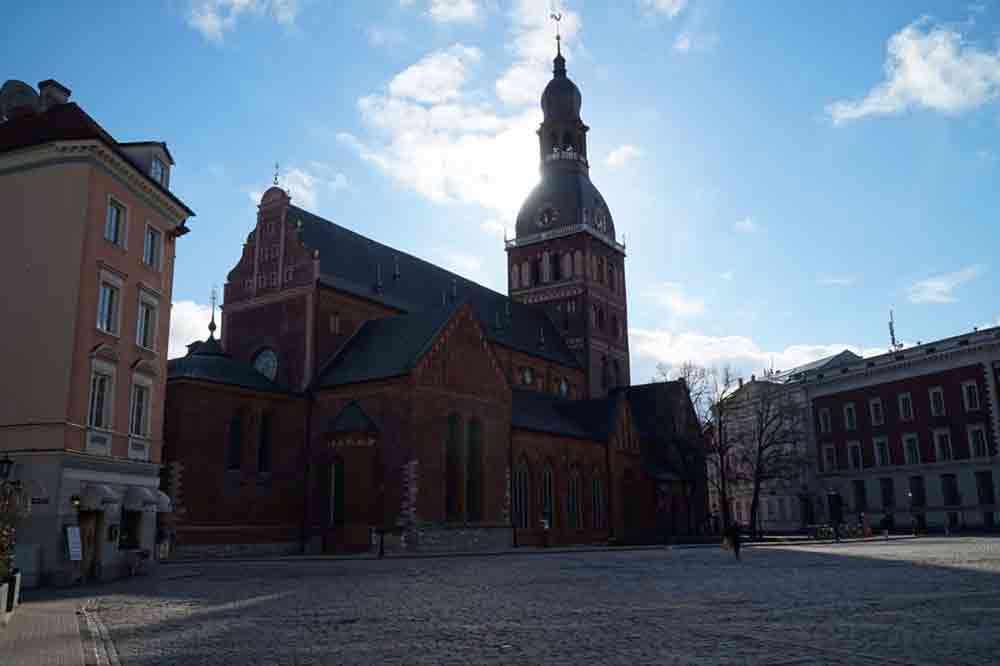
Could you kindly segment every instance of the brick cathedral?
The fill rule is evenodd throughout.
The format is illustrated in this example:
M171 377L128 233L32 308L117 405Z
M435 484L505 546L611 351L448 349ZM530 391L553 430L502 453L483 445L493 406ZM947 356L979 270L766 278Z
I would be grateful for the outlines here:
M624 246L617 241L610 209L588 175L587 127L580 118L582 97L557 53L553 77L541 97L544 119L538 131L541 179L518 213L515 238L506 242L509 286L506 296L294 206L288 194L276 185L262 195L256 222L225 285L222 335L191 344L187 356L169 362L162 485L175 501L176 544L183 551L349 552L369 549L373 532L385 531L390 548L427 551L489 549L528 545L650 541L697 532L706 520L706 491L696 420L685 386L679 381L630 386Z

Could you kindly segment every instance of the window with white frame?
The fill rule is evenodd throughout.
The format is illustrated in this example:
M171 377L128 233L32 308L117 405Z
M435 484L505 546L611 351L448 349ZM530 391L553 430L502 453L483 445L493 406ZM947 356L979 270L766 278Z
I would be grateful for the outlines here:
M930 404L932 416L941 416L945 415L945 406L943 389L940 387L932 387L929 391Z
M114 385L113 370L103 364L96 364L91 373L88 424L91 428L106 429L112 429L113 383Z
M897 396L900 421L912 421L914 417L912 398L910 393L904 393Z
M873 426L884 425L884 414L882 402L880 398L874 398L869 401L870 420Z
M147 383L136 378L133 382L130 400L129 429L130 435L136 437L149 437L149 421L151 388Z
M158 307L156 302L152 299L140 293L137 317L136 344L143 348L151 350L155 349Z
M859 442L850 442L848 445L849 459L849 463L852 470L861 470L863 466L862 451L861 446Z
M119 328L120 283L102 275L99 291L97 321L97 326L100 330L118 336Z
M162 161L154 157L151 162L150 173L151 178L161 185L165 185L166 168Z
M105 239L119 246L125 247L127 215L125 206L119 202L113 199L109 199L104 230L104 235Z
M823 408L819 410L819 417L820 433L827 433L831 432L831 421L830 410L827 408Z
M848 403L844 405L844 422L846 430L855 430L857 427L856 411L854 403Z
M829 472L835 471L837 466L835 445L831 444L828 444L823 446L823 455L824 471Z
M888 439L885 437L877 437L873 439L873 446L875 453L876 464L879 466L887 466L891 464L890 451L889 452Z
M980 409L980 404L978 386L975 381L968 381L962 383L962 389L964 405L966 411L975 411Z
M911 465L915 465L920 464L919 440L916 434L911 434L903 435L903 440L905 460L906 464Z
M949 429L938 429L933 432L935 445L936 459L940 462L949 461L953 459L953 452Z
M986 437L986 432L984 426L980 424L976 424L968 426L968 436L970 452L973 457L978 458L988 457L989 453Z
M161 264L162 232L147 224L145 231L143 259L144 263L156 270L160 269Z

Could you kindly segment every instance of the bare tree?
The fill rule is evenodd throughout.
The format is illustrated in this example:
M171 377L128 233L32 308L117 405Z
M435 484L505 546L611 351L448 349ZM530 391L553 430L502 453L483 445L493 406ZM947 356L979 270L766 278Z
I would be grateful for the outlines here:
M726 400L729 420L728 438L735 465L730 478L739 483L751 483L750 529L753 537L759 536L757 517L762 489L766 487L770 489L781 488L798 480L808 460L801 446L803 441L805 416L803 406L797 403L783 385L769 381L752 381Z
M729 432L730 404L729 399L733 393L735 381L733 373L729 365L719 369L703 369L704 391L702 400L706 410L704 423L707 476L709 484L716 492L720 506L723 531L732 523L729 498L732 485L738 481L738 469L735 443Z
M690 361L686 361L677 366L672 366L662 363L657 364L655 381L671 381L682 380L687 387L694 410L700 424L703 428L708 422L711 416L710 385L710 377L711 371Z

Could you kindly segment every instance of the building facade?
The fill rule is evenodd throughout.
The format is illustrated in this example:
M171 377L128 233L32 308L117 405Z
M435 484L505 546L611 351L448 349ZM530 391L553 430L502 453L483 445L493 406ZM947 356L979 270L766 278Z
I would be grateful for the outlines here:
M811 397L820 492L840 495L848 520L866 513L873 526L927 529L993 529L997 523L996 484L998 476L997 449L998 416L997 381L1000 364L1000 328L989 328L892 352L851 363L832 372L814 374L808 389Z
M5 382L0 407L0 453L14 460L14 477L45 489L44 497L37 497L31 516L19 530L18 566L57 584L83 578L105 579L122 573L131 553L153 550L157 511L169 508L169 500L158 492L172 279L177 239L188 231L185 222L194 213L168 189L173 159L163 142L119 143L69 98L71 92L56 81L41 81L38 92L21 82L8 81L0 92L0 194L6 228L13 237L0 248L0 274L9 286L5 311L23 325L6 329L2 356L11 381ZM66 527L79 527L83 560L69 560Z
M625 325L624 247L615 241L610 215L586 174L585 127L579 119L580 96L559 54L543 103L541 183L522 208L517 238L507 244L511 279L507 296L298 208L280 186L263 193L255 224L226 283L222 335L191 346L188 356L169 362L166 483L177 504L177 544L182 553L228 553L250 550L336 552L368 550L374 532L385 533L388 549L449 550L501 549L513 546L650 540L697 531L705 520L705 473L680 474L666 454L678 438L699 436L686 388L678 382L629 387ZM549 137L566 133L569 141L554 147ZM589 197L580 209L576 193Z

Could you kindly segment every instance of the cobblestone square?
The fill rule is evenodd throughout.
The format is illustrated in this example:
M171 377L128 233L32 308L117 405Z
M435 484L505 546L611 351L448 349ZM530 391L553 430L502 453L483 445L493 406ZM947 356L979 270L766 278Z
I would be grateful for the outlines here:
M414 559L175 564L162 567L157 576L114 584L88 603L108 630L123 665L182 664L505 663L830 664L1000 664L1000 540L981 538L924 539L789 547L763 546L746 549L742 564L716 547Z

